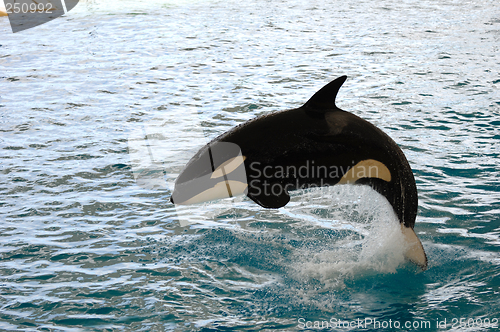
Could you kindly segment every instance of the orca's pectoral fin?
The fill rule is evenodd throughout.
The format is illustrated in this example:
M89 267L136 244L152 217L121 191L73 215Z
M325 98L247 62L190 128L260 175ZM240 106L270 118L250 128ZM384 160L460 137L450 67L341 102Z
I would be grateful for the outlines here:
M422 270L427 270L427 257L421 242L412 228L406 227L401 223L401 227L403 234L407 247L405 253L405 257L410 261L422 268Z
M252 184L250 184L248 189L247 196L251 199L256 203L265 208L280 208L286 205L290 201L290 197L286 191L281 185L275 184L271 186L257 187L259 188L252 187Z

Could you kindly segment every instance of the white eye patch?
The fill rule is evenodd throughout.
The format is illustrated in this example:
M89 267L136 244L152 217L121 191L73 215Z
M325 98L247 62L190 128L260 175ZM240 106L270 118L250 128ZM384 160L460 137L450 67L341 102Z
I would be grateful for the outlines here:
M213 179L221 177L230 173L236 169L243 163L246 158L247 157L239 155L235 157L228 160L222 164L216 169L214 171L211 176L211 179Z

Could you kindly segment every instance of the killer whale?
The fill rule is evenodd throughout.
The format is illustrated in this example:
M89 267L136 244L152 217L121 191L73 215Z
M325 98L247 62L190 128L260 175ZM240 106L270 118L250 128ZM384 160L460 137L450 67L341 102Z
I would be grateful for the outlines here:
M190 160L176 180L171 199L174 204L189 204L244 194L261 206L267 208L281 208L290 201L289 191L314 186L332 186L338 184L351 184L368 185L387 199L399 220L407 245L406 257L425 270L427 266L427 258L421 242L413 230L417 213L418 203L417 188L411 167L399 146L385 133L369 122L336 106L335 99L347 76L341 76L320 89L302 107L271 113L248 121L219 136L205 146Z

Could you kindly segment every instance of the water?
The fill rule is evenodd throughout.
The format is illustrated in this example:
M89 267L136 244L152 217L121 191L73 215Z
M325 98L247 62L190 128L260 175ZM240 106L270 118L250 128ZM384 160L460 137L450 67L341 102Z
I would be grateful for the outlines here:
M500 316L500 201L498 148L500 116L499 72L500 8L496 1L389 1L379 2L251 1L83 1L64 18L12 35L7 18L0 18L0 122L0 220L0 329L7 331L157 331L266 330L270 331L323 330L334 330L477 331L498 329ZM163 163L170 181L189 156L203 142L256 115L301 106L320 86L341 75L349 76L337 99L339 106L378 125L402 147L414 171L419 191L419 213L415 229L429 257L429 269L422 274L403 260L397 222L385 200L367 188L343 186L329 191L313 190L295 193L289 206L279 210L265 210L243 197L175 210L169 202L169 188L144 189L135 181L128 140L141 128L161 127L172 157ZM349 322L373 322L360 327Z

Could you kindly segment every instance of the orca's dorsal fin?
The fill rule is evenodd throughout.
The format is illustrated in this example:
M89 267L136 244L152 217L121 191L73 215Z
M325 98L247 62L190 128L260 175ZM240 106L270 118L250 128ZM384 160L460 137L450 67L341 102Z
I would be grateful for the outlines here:
M344 75L327 84L312 96L304 105L308 109L321 112L326 112L336 110L335 100L338 92L340 88L348 77Z

